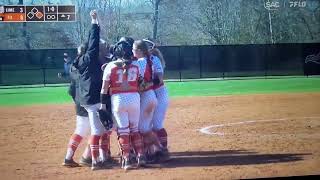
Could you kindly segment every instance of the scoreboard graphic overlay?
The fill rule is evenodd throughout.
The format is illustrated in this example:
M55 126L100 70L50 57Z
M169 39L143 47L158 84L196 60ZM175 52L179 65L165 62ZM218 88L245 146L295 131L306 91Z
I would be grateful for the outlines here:
M13 6L6 6L0 5L0 22L69 22L76 21L75 5L47 5L25 6L21 5Z

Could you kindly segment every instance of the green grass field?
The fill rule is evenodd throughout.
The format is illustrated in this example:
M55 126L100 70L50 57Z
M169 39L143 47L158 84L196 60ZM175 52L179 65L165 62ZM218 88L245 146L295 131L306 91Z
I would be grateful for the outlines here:
M280 93L289 93L312 92L320 92L320 78L318 77L309 78L305 77L300 77L298 78L263 79L235 80L204 81L174 82L167 82L166 84L168 88L170 97L193 96L215 96L228 95L251 94ZM71 103L72 101L71 97L67 93L67 87L39 87L35 88L28 88L0 89L0 106L14 106L36 104L50 104Z

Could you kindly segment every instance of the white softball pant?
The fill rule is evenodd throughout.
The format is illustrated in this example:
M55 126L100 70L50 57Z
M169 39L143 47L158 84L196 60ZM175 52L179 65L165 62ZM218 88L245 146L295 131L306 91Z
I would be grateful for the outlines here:
M76 118L76 127L74 133L75 134L77 134L81 136L82 137L86 137L88 135L90 128L89 118L88 117L80 116L77 115Z
M153 122L152 126L153 130L159 130L163 128L164 127L163 123L164 124L165 117L167 110L169 102L169 98L167 89L165 86L161 86L161 87L155 90L155 94L158 102L153 115L152 124Z
M152 122L155 108L157 105L157 99L154 90L147 90L149 91L141 92L140 95L140 112L139 131L142 133L146 133L152 131Z
M98 111L100 107L101 103L96 103L98 104L90 105L83 105L83 107L87 110L89 118L90 125L91 129L91 135L95 135L100 136L106 131L99 119L98 115Z
M129 135L130 132L137 132L138 130L139 117L140 109L140 98L139 93L135 92L137 93L125 93L113 94L111 97L112 110L114 118L117 123L117 125L118 133L122 135Z

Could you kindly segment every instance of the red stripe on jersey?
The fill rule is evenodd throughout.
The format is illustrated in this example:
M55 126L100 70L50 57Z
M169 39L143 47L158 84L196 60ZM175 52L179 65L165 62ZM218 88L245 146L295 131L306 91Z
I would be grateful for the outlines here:
M151 83L152 81L152 73L153 75L152 68L152 62L149 56L147 59L146 70L145 68L144 78L144 82L147 83ZM148 86L150 87L146 87L144 90L144 91L148 91L148 90L152 89L152 86Z

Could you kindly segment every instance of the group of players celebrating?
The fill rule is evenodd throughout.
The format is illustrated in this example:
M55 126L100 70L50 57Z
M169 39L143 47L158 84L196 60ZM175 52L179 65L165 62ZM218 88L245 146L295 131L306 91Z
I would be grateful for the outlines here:
M138 167L143 167L150 163L160 163L170 159L167 144L167 133L163 125L168 105L168 93L163 81L163 76L165 64L162 54L152 41L148 40L139 40L135 41L131 38L127 37L123 37L107 51L104 43L101 43L100 36L100 29L96 11L91 11L90 13L92 24L88 41L77 48L78 54L72 63L70 69L70 77L71 81L69 90L69 94L72 96L76 106L76 128L69 141L67 151L63 165L68 167L83 166L89 166L93 170L100 169L110 165L112 161L110 149L110 136L113 130L117 133L119 149L120 149L121 168L126 170ZM89 130L91 131L88 144L78 164L73 159L74 154L82 139L88 134ZM102 65L99 57L108 55L103 52L108 52L112 54L110 62Z

